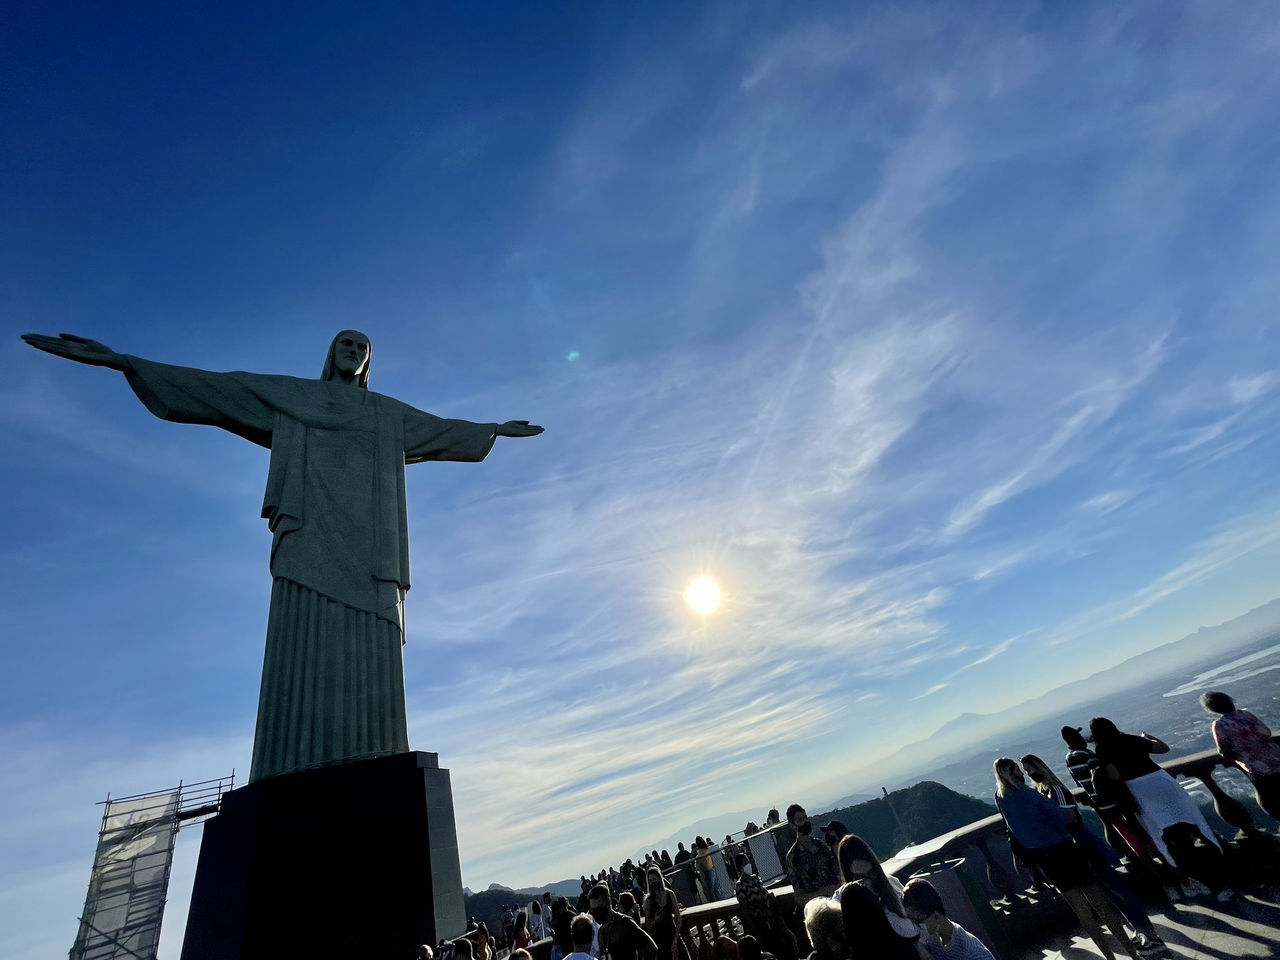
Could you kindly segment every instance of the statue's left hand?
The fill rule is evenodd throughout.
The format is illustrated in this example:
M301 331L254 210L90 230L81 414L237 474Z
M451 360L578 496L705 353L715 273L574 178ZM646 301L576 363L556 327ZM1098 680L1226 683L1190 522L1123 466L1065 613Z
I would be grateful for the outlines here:
M534 425L522 420L512 420L498 425L495 432L496 436L515 437L529 437L536 436L544 432L544 428L539 425Z

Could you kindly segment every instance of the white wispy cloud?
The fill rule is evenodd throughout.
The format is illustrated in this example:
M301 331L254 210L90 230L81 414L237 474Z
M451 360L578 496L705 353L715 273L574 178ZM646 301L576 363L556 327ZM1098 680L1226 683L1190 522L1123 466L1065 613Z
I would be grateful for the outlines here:
M725 768L724 789L762 796L752 764L780 762L776 746L802 744L853 705L871 706L879 695L849 689L856 676L891 683L937 661L951 601L966 580L988 584L1000 574L1083 549L1060 515L1034 513L1034 527L1014 534L991 522L1006 504L1041 492L1081 468L1122 483L1082 501L1085 514L1108 518L1150 483L1125 442L1151 425L1150 400L1182 335L1165 308L1132 310L1132 325L1047 340L991 315L992 297L978 286L944 286L928 238L929 219L956 201L976 168L1063 142L1108 136L1111 120L1065 134L1048 124L1000 143L995 154L982 128L987 96L1027 96L1041 79L1033 63L1009 55L970 86L964 59L949 61L911 85L902 136L879 144L874 190L844 197L847 216L811 242L817 255L793 282L797 297L741 324L732 339L597 367L574 382L576 417L548 395L548 421L574 419L593 440L555 440L558 464L511 499L506 540L529 545L522 557L482 539L481 500L455 517L467 570L493 570L498 579L468 584L431 558L432 627L459 643L534 626L549 663L502 644L507 669L475 668L461 686L485 690L475 707L425 706L419 720L425 737L447 719L484 744L493 778L504 771L556 801L560 816L532 820L546 841L579 833L604 839L576 850L584 869L644 842L649 822L624 822L609 800L636 790L655 798L701 796L700 768ZM689 192L676 191L676 221L690 224L701 272L726 269L743 251L726 226L749 214L760 230L802 179L823 178L857 137L770 144L788 128L769 108L792 98L817 72L856 69L867 48L839 41L830 62L792 68L803 34L757 55L736 92L726 95L694 157L674 154L669 169L689 191L716 168L737 172L692 209L703 213L701 229L688 208ZM1144 134L1118 183L1073 213L1067 233L1102 215L1139 238L1126 255L1134 266L1146 258L1138 215L1153 184L1137 172L1186 130L1172 103L1143 113ZM459 791L483 828L463 822L467 849L484 848L468 869L495 872L520 859L525 840L492 825L510 806L460 777ZM686 620L678 601L683 583L706 570L723 580L726 609L703 625ZM572 134L579 159L618 141L598 98ZM960 671L984 668L1013 650L1022 633L972 649ZM626 181L628 168L614 155L596 173ZM1219 97L1187 100L1206 118L1220 109ZM942 426L956 409L971 413L959 434ZM941 701L951 684L943 679L919 696ZM539 715L537 738L502 733L531 727ZM645 134L633 123L626 136L643 146ZM669 805L667 824L691 807ZM1101 39L1091 52L1115 54ZM701 303L695 281L684 294ZM551 701L556 723L541 720ZM703 723L724 734L706 738Z

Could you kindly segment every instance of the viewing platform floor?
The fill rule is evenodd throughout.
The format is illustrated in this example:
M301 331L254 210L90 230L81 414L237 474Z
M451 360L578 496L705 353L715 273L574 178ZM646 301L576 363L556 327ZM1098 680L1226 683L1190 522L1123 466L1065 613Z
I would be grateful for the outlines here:
M1152 911L1151 916L1157 930L1174 956L1180 960L1244 960L1248 958L1280 958L1280 903L1251 896L1240 895L1224 905L1211 900L1195 900ZM1020 960L1089 960L1103 956L1091 940L1081 936L1061 936L1020 954ZM1112 947L1118 958L1126 956L1113 939Z

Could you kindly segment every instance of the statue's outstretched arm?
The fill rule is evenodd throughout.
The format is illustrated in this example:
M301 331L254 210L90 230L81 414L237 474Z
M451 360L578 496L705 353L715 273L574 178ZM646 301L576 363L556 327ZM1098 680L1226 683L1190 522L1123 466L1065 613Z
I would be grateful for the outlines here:
M43 351L68 359L87 364L103 366L125 372L131 369L128 359L99 342L67 333L54 337L30 333L22 335L22 339L30 345Z
M495 432L496 436L511 437L529 437L536 436L544 432L544 427L537 425L533 425L523 420L513 420L498 424Z

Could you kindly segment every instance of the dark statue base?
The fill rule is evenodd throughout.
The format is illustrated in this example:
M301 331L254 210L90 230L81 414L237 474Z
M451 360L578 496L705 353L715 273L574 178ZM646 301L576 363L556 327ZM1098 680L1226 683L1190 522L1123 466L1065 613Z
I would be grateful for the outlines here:
M205 822L181 960L278 960L282 957L409 960L418 945L460 935L466 926L449 772L438 767L436 754L415 752L272 777L225 794L218 814Z

